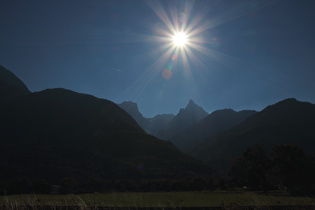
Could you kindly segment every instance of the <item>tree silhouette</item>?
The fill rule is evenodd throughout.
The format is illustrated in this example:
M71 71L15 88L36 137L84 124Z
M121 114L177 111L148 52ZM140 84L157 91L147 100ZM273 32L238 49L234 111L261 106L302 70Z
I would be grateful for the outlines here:
M230 166L228 170L228 173L230 177L232 182L239 186L246 186L252 189L265 189L266 181L266 177L267 163L268 159L262 146L261 145L257 145L251 149L247 149L243 156L235 159Z

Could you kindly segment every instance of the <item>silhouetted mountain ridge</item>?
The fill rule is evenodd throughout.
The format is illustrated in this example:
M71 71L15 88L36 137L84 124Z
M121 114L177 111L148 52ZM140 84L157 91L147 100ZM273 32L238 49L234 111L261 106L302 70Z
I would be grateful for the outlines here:
M135 103L130 101L126 101L118 105L134 118L139 125L146 131L148 130L149 126L149 124L148 119L147 119L139 112L138 105Z
M243 154L247 148L253 147L256 144L263 144L268 152L272 145L284 143L285 144L296 144L307 152L309 153L315 151L315 143L314 139L315 133L314 126L315 128L315 105L307 102L301 102L294 99L287 99L267 107L261 111L249 117L243 122L239 124L227 131L215 137L210 137L203 141L192 153L196 157L202 160L208 161L211 164L215 165L219 168L225 168L235 156Z
M186 129L177 136L175 136L171 139L174 144L180 148L184 152L188 153L205 138L211 136L215 136L221 133L242 122L249 117L256 113L256 111L250 110L245 110L237 112L231 109L225 109L219 110L213 112L206 117Z
M176 116L170 114L158 115L152 118L146 119L141 115L137 107L136 103L130 102L125 102L123 108L135 118L139 125L143 124L144 120L145 119L146 126L141 126L150 134L162 139L170 140L176 146L186 153L190 153L205 137L217 135L240 123L252 115L256 113L256 111L249 110L245 110L237 112L231 109L226 109L214 111L209 115L199 106L192 100L190 100L185 108L181 108ZM127 104L134 108L128 108Z
M11 72L2 66L0 64L0 97L1 101L0 105L3 103L13 99L21 97L26 95L30 93L30 92L24 83L17 77Z
M178 151L173 145L168 142L159 140L145 133L129 115L115 104L109 101L63 89L49 89L43 91L34 93L13 102L1 111L1 145L10 147L14 145L43 145L48 149L56 148L55 152L59 154L59 148L68 150L81 151L83 156L85 153L98 152L115 160L122 159L130 165L134 165L146 163L145 167L152 168L164 166L168 174L174 174L177 169L169 171L166 161L171 162L176 159L179 168L184 171L185 165L179 166L186 161L194 162L192 159ZM148 171L146 176L152 176ZM101 170L108 170L105 167ZM160 176L164 176L161 171Z
M146 132L159 138L165 139L172 140L172 136L178 135L181 132L188 127L196 123L209 114L201 107L195 104L191 99L185 108L180 109L179 113L175 116L172 114L164 114L158 115L152 118L145 118L140 112L136 103L132 102L124 102L118 105L122 108L132 116L137 122Z
M217 110L208 115L203 109L190 100L186 107L180 110L176 116L169 114L160 115L147 119L140 113L137 104L130 102L125 102L119 105L107 100L61 88L49 89L40 92L30 93L22 81L6 70L4 74L0 74L0 97L7 100L1 104L0 115L0 169L1 189L3 183L22 180L26 183L32 183L36 180L45 180L52 184L58 184L63 178L74 178L87 185L94 186L106 180L127 180L178 179L182 178L204 176L208 177L213 171L204 164L184 154L168 141L163 141L143 131L159 136L171 141L181 149L197 158L221 169L225 169L233 158L244 153L246 149L260 143L269 151L272 145L283 143L295 144L309 153L315 151L315 105L307 102L301 102L292 98L286 99L268 107L259 112L247 110L237 112L231 109Z
M0 79L10 85L17 88L18 89L25 93L29 93L30 92L25 84L17 77L10 71L5 68L4 67L0 65Z

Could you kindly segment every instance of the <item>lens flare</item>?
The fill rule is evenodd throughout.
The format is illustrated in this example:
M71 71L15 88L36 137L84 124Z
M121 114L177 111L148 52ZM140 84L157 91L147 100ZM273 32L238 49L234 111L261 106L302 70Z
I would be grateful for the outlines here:
M169 69L165 69L162 73L162 77L165 79L170 79L172 77L172 73Z
M177 59L177 55L172 55L171 57L172 61L176 60Z

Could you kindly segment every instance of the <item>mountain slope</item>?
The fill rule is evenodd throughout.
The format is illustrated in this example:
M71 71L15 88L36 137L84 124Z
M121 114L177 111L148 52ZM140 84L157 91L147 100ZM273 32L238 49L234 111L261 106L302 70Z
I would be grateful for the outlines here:
M198 148L193 151L193 155L199 159L209 162L219 168L226 168L230 162L235 156L243 154L247 148L254 146L256 144L263 144L265 148L268 152L272 145L284 143L287 144L295 144L302 148L309 153L315 151L315 129L315 105L307 102L300 102L295 99L287 99L269 106L263 110L253 115L243 122L224 133L217 136L208 138L201 143Z
M219 110L213 112L206 117L186 129L181 133L177 136L173 137L171 140L174 144L184 152L188 153L205 138L210 136L214 136L225 131L242 122L246 119L252 115L256 113L256 111L245 110L237 112L231 109L225 109Z
M138 123L138 125L146 131L148 131L149 127L149 123L148 119L144 118L142 114L139 112L138 105L136 103L128 101L118 104L121 108L125 110L128 114L132 116L134 120Z
M149 124L149 128L148 130L151 135L157 136L160 131L163 130L167 129L169 122L176 116L172 114L159 114L152 118L148 118Z
M17 98L21 97L30 93L30 92L24 83L11 72L2 66L0 64L0 95L1 103Z

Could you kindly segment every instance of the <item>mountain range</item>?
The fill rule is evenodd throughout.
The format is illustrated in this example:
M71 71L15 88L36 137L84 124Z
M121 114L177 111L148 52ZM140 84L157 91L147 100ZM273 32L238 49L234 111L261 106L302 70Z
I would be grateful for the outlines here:
M198 143L208 136L214 136L227 130L240 123L252 115L256 113L256 111L250 110L245 110L237 112L231 109L218 110L208 114L203 108L199 106L192 100L190 100L185 108L180 109L177 115L170 114L158 115L152 118L144 118L142 114L139 111L137 104L133 102L124 102L118 105L129 113L146 132L159 138L171 141L173 144L184 152L189 154Z
M163 127L155 128L161 132L151 134L163 139L169 140L176 146L184 152L194 157L207 163L211 166L224 171L236 156L241 156L247 149L259 144L264 146L268 153L274 144L294 144L302 148L305 152L310 153L315 152L315 105L307 102L301 102L293 98L289 98L267 107L261 111L245 110L237 112L231 109L216 110L207 116L202 108L197 105L191 100L185 109L180 109L179 113L163 124ZM194 113L198 113L194 118ZM147 121L147 125L151 123Z
M145 118L140 112L136 103L130 101L117 104L107 100L61 88L49 89L37 92L30 92L24 83L10 71L0 65L0 192L11 188L15 192L28 192L21 189L33 189L38 181L57 186L65 180L77 180L81 186L81 190L88 188L92 191L99 188L103 189L114 183L113 180L119 180L118 184L112 187L131 188L130 183L121 187L122 180L160 180L156 185L165 186L161 180L174 180L201 177L210 177L216 173L212 167L225 171L234 158L243 154L247 149L257 144L262 145L268 153L274 144L295 144L308 153L315 152L315 105L307 102L301 102L292 98L284 100L269 106L261 111L243 110L238 112L231 109L224 109L215 111L209 114L201 107L190 100L185 108L180 109L177 115L163 114L150 118Z
M178 134L185 130L185 128L190 126L196 123L208 115L208 114L201 106L196 105L191 99L186 107L187 108L180 109L179 113L176 116L172 114L164 114L158 115L152 118L145 118L140 112L136 103L132 102L124 102L118 105L122 108L132 116L136 121L146 132L155 136L158 138L167 140L172 138L173 136Z

